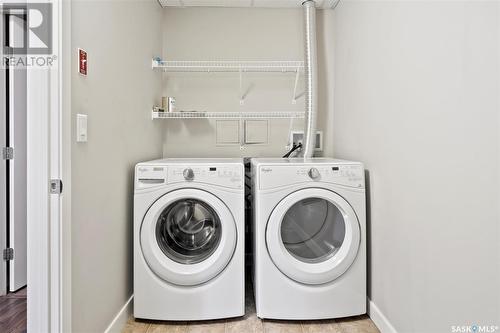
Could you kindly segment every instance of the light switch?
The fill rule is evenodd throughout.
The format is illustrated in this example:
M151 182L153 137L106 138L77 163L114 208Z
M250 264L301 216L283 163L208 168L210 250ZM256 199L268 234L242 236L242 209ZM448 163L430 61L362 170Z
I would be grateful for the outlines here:
M87 117L89 116L82 114L77 114L77 126L76 124L77 131L76 129L77 135L77 142L87 142L88 139L87 134Z

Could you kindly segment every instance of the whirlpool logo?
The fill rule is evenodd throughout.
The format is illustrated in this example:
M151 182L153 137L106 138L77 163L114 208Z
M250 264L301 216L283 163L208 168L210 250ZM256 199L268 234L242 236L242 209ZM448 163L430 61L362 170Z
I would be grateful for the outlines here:
M451 327L451 332L454 333L491 333L498 332L499 328L499 326L495 325L480 325L474 324L472 325L455 325Z

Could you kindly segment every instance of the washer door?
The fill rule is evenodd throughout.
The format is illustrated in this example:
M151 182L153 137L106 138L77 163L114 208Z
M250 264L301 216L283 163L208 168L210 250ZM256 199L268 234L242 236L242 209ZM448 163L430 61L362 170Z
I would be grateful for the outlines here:
M227 265L231 259L236 246L237 234L235 222L233 216L225 204L215 196L205 191L194 189L180 189L169 193L160 198L150 207L143 220L140 231L140 239L143 256L154 273L167 282L179 285L191 286L207 282L219 274Z
M283 199L274 209L267 223L266 236L266 242L271 259L280 271L290 278L300 283L317 285L330 282L342 275L350 266L356 258L360 242L360 229L357 217L349 203L336 193L324 189L314 188L296 191Z

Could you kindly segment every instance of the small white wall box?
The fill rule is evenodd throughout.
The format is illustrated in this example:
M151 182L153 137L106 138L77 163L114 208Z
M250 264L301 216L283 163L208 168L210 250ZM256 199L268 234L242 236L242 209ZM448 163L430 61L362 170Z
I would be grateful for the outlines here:
M83 114L77 114L77 122L76 126L77 130L77 142L87 142L88 138L87 125L87 120L88 116Z
M216 120L216 145L233 145L240 143L239 120Z
M303 143L304 137L304 132L302 131L292 131L290 135L291 135L290 140L291 142L296 144L301 143ZM316 138L315 151L322 151L323 149L323 132L321 131L317 131L316 134Z
M245 144L268 144L269 132L269 124L268 120L245 120Z

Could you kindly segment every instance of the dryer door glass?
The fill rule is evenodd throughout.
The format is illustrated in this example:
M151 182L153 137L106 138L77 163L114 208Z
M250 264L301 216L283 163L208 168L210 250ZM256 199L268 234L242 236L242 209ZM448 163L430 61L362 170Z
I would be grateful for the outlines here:
M317 263L325 261L334 256L340 248L343 243L346 231L344 217L340 210L331 202L322 198L307 198L297 202L292 206L288 210L284 216L281 225L281 238L286 249L298 260L308 263Z
M204 202L196 199L183 199L174 202L167 206L159 216L156 226L156 238L159 246L163 253L171 259L182 264L195 264L201 262L212 255L219 245L221 238L222 229L220 220L217 214L211 206Z

